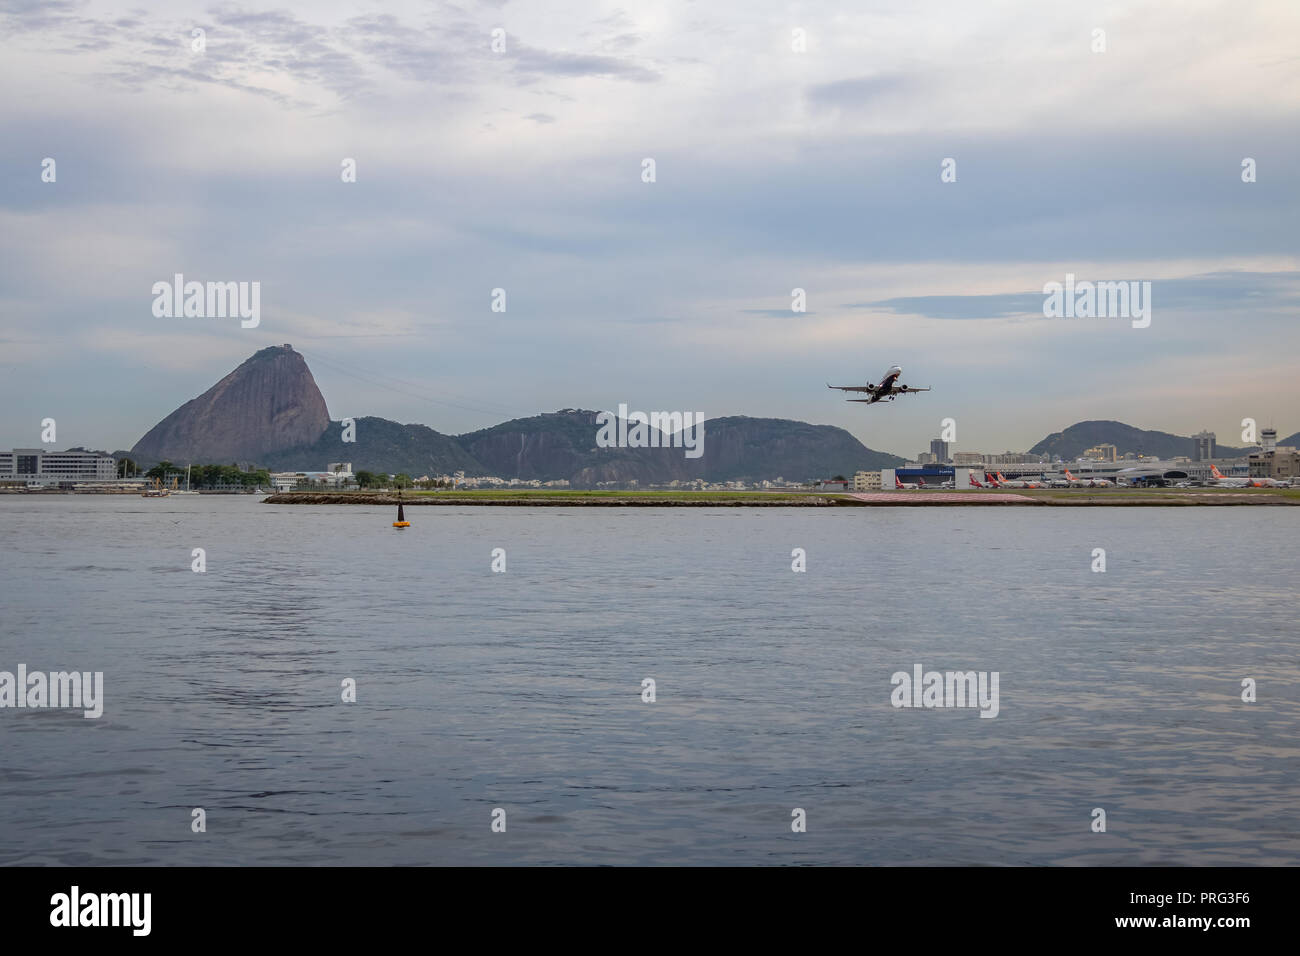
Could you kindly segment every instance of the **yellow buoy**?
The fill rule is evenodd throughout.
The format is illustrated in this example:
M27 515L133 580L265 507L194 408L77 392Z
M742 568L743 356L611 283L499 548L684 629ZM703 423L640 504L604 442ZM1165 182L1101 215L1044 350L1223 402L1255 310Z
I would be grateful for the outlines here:
M405 528L410 526L410 523L404 519L403 505L399 500L397 521L393 522L393 527L398 528Z

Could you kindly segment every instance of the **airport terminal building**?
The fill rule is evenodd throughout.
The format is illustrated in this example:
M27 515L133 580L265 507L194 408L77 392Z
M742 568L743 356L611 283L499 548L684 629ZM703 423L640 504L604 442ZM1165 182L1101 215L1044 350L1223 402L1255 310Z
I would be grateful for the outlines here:
M1063 479L1068 468L1076 479L1101 478L1120 484L1137 485L1168 485L1183 481L1206 482L1212 478L1211 466L1215 466L1226 477L1247 477L1255 467L1253 460L1249 464L1245 459L1193 460L1122 459L1114 461L1034 462L999 463L995 460L955 465L909 463L881 473L885 490L894 487L894 477L906 484L918 484L923 481L925 486L938 487L953 481L958 488L969 486L962 481L968 472L981 483L987 474L1001 473L1008 480L1031 479ZM1273 470L1286 471L1288 466L1283 465Z

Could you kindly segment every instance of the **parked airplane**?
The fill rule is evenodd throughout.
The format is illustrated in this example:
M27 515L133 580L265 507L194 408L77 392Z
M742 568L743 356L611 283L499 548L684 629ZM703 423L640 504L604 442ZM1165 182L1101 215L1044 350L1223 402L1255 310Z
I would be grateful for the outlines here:
M1027 479L1008 481L999 470L997 476L1000 487L1004 487L1020 489L1035 489L1043 487L1043 483L1035 480Z
M870 397L861 399L847 399L847 401L873 404L884 400L893 401L897 395L931 390L930 387L914 387L896 384L902 370L900 366L894 365L887 370L879 383L860 386L833 386L828 384L828 388L837 389L850 392L868 393Z
M1071 486L1088 487L1112 487L1114 483L1108 479L1098 478L1075 478L1068 469L1064 469L1064 473L1067 480Z
M903 483L895 474L896 490L916 490L920 487L924 487L924 478L919 478L918 480L919 484L909 483Z
M1230 478L1222 475L1215 466L1211 464L1212 477L1208 482L1216 487L1235 488L1273 488L1290 486L1270 478L1254 478L1250 477Z
M969 478L970 487L975 488L984 488L987 486L980 482L972 473Z

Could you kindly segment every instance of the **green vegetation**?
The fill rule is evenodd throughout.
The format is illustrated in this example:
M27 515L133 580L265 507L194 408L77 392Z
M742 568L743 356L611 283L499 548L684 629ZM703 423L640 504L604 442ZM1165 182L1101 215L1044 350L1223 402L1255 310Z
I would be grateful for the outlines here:
M270 486L270 477L267 470L243 471L234 465L194 464L189 467L189 480L191 489L209 489L239 486L250 489ZM187 468L165 460L144 473L144 477L158 480L168 486L174 477L183 488ZM122 469L122 463L131 461L124 458L119 464L119 473Z
M734 501L757 498L769 499L774 498L796 499L809 496L801 493L744 491L690 491L657 489L641 490L631 490L535 489L472 489L452 491L414 491L410 497L440 496L498 500L551 498L560 499L607 499L719 501Z
M810 499L823 499L830 503L838 496L829 494L790 492L728 491L620 490L531 489L415 490L402 492L403 500L414 502L424 498L449 503L479 503L546 502L579 504L584 502L679 503L714 502L721 504L750 502L767 503L782 502L806 502ZM354 498L362 502L375 497L374 490L355 489L322 493L304 490L286 493L278 497L285 499L300 496L305 499L319 497L344 500ZM384 499L395 499L396 491L384 493Z

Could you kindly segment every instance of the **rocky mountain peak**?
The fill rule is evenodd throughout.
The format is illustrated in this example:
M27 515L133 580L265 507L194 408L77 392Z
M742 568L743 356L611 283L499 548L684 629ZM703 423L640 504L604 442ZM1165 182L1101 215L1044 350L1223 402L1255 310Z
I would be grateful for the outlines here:
M132 455L143 460L222 462L254 460L272 451L314 443L330 424L326 404L302 355L287 344L261 349L200 396L182 405L152 428L132 449Z

